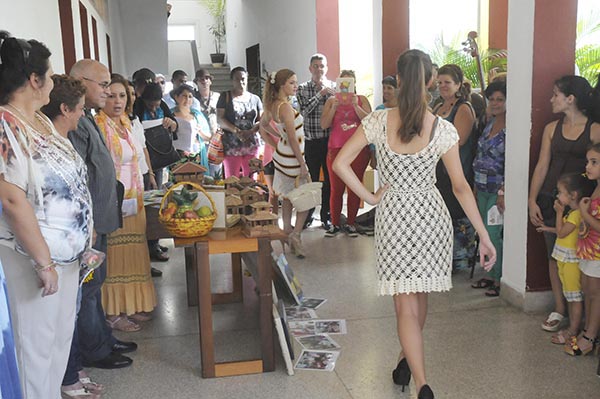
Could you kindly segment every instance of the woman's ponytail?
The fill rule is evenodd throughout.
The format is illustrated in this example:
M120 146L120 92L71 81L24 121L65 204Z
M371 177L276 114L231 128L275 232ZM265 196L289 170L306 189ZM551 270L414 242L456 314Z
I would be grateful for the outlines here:
M401 142L406 143L410 142L413 138L421 132L423 125L423 121L428 108L428 93L426 87L432 75L432 66L431 61L428 55L419 50L408 50L399 57L397 64L398 78L398 105L400 117L400 125L398 132Z

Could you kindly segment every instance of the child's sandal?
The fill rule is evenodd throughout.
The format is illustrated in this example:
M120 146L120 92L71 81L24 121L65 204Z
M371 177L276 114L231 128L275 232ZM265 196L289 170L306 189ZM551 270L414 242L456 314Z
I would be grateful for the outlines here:
M566 330L562 330L556 334L551 337L551 342L554 344L562 344L562 345L566 344L572 340L572 337L576 337L576 335L571 333L568 329L564 329Z
M571 342L565 345L565 352L572 356L584 356L596 350L596 346L599 340L590 338L583 334L580 338L591 343L590 347L583 349L579 346L579 341L576 337L572 337Z

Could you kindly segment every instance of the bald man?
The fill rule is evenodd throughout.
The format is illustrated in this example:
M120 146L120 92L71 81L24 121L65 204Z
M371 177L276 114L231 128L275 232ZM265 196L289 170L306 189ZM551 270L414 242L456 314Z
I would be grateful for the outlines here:
M109 94L110 74L106 66L94 60L85 59L77 62L70 71L71 76L81 80L86 88L84 116L80 119L77 130L69 132L68 137L77 151L86 163L88 172L88 184L92 199L95 240L93 247L103 253L107 253L107 235L120 227L121 221L120 208L117 195L117 181L113 162L103 137L90 110L104 107ZM138 349L135 343L118 341L112 334L112 330L107 326L101 300L101 287L106 275L106 259L101 266L94 270L93 278L82 285L82 299L77 321L76 332L73 342L78 339L78 347L84 366L109 369L127 367L132 363L132 359L121 354ZM78 350L74 344L63 385L68 385L69 379L75 378L74 369L81 367L73 364L70 359L74 357L73 350Z

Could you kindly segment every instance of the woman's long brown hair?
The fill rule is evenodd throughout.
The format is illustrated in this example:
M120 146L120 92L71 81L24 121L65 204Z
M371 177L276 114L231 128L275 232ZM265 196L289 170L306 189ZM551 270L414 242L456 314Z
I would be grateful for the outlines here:
M397 62L398 84L398 105L400 117L400 125L398 132L402 143L409 143L422 130L424 117L428 109L428 95L426 85L432 77L432 65L430 57L420 50L409 50L401 54Z

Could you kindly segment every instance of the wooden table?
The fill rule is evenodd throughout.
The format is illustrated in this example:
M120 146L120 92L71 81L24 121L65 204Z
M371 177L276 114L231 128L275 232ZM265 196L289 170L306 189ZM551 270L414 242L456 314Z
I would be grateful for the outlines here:
M207 236L187 239L174 238L175 247L183 247L185 251L186 277L188 306L198 305L199 337L201 351L202 377L209 378L266 372L275 370L272 307L272 281L271 240L283 238L283 234L266 237L249 238L243 235L240 228L212 231ZM259 318L262 359L216 363L215 358L212 305L243 301L243 293L241 260L242 254L257 252L257 259L259 303ZM231 293L215 294L211 293L210 255L231 253L232 265L233 289ZM156 208L147 207L148 239L168 238L168 234L158 222Z
M202 367L202 377L207 378L266 372L275 370L274 355L274 343L272 309L272 270L270 237L250 238L245 237L239 229L222 231L214 231L203 237L188 239L175 238L175 247L186 247L186 273L196 273L198 310ZM216 363L215 358L212 307L212 303L228 303L241 301L243 297L242 286L241 253L258 252L257 262L258 274L259 308L259 317L262 359L254 360ZM210 255L232 253L233 292L229 294L211 294ZM188 289L188 302L191 293Z

